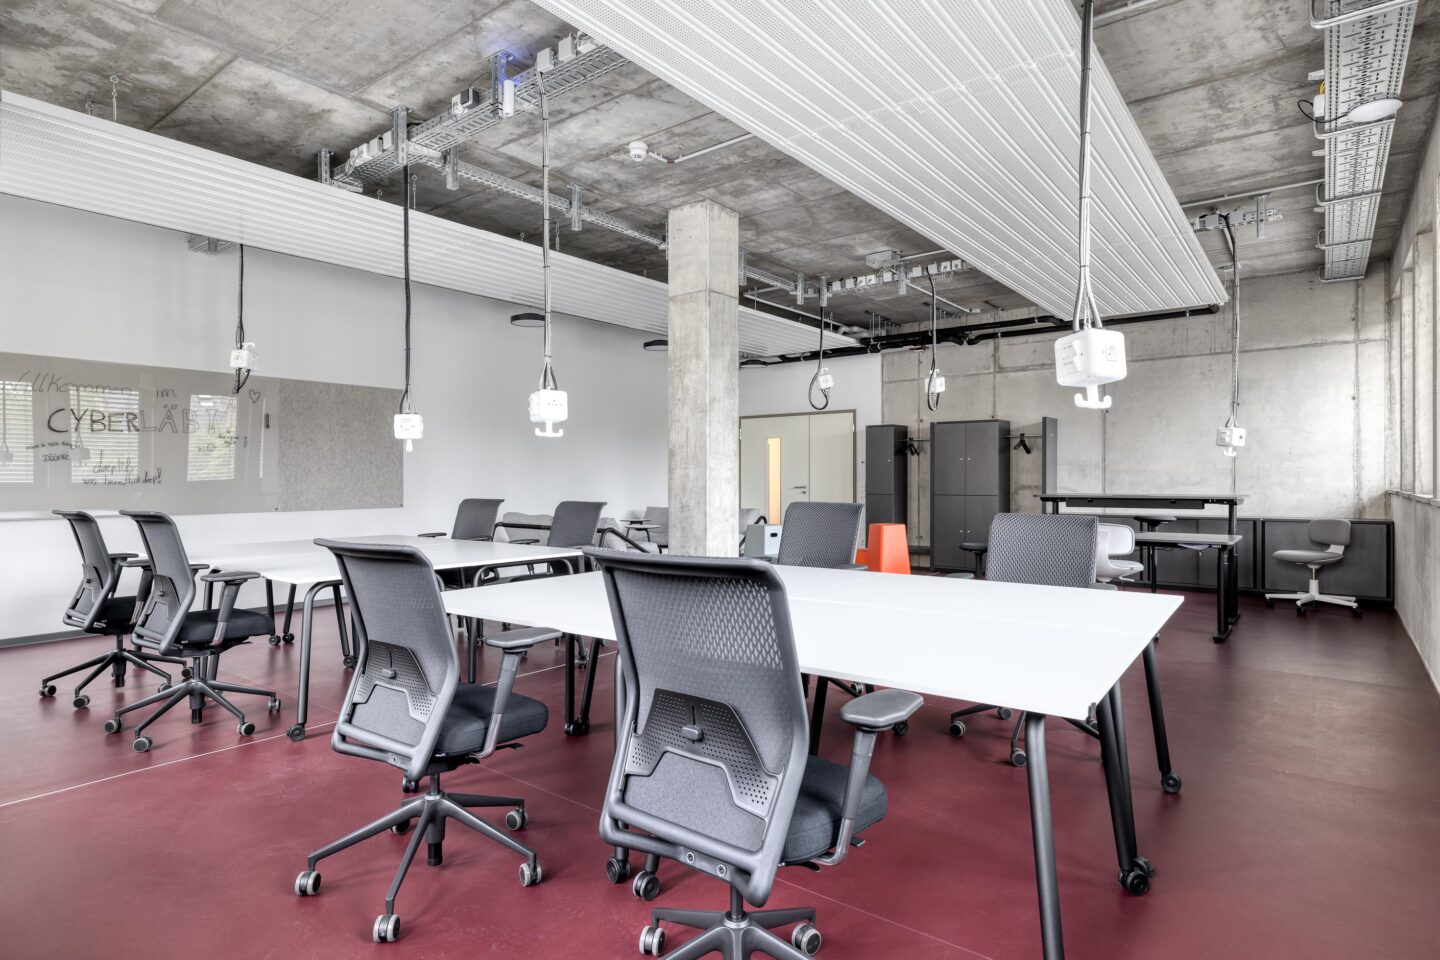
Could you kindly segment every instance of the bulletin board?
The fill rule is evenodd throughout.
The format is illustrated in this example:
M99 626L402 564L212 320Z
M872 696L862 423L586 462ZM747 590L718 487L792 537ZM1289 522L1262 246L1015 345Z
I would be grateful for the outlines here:
M401 444L392 437L390 417L399 405L399 390L251 376L237 395L231 373L0 353L0 519L56 509L154 509L181 514L399 507L403 497Z

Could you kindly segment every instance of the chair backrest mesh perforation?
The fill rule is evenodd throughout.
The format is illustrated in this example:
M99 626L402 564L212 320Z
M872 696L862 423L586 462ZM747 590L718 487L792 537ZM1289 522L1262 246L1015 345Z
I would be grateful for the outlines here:
M557 505L546 544L558 548L577 548L592 546L605 502L564 501Z
M451 538L455 540L473 540L491 537L500 508L503 503L502 499L487 499L467 498L460 503L452 530Z
M153 579L134 631L136 635L153 640L163 640L174 624L185 616L193 603L195 574L191 567L176 525L168 515L157 512L122 512L136 522L150 563Z
M113 590L111 560L97 521L90 514L80 511L57 511L56 514L66 519L74 536L81 555L82 579L66 612L66 622L81 624L89 620L97 605Z
M1098 524L1096 517L1072 514L1036 514L1003 513L995 515L990 528L986 578L993 581L1087 588L1095 583Z
M855 503L794 502L785 511L777 564L834 568L854 563L862 528L863 505Z

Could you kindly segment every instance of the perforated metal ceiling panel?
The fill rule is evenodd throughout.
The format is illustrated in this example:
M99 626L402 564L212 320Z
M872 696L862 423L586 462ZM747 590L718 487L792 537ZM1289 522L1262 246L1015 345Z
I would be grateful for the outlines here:
M394 204L352 194L243 161L5 91L0 108L0 192L195 234L240 242L276 252L391 276L401 275L401 209ZM537 305L543 299L539 247L421 213L412 216L412 275L415 281L514 303ZM553 303L557 312L664 335L667 327L667 285L559 253L552 257ZM819 340L815 328L740 307L740 350L766 356L812 350ZM826 334L827 348L855 344L848 336Z
M1069 0L536 0L540 5L613 46L656 75L972 263L997 280L1058 315L1070 314L1077 274L1079 19ZM1226 295L1108 72L1098 63L1094 78L1094 283L1102 313L1132 313L1223 302Z

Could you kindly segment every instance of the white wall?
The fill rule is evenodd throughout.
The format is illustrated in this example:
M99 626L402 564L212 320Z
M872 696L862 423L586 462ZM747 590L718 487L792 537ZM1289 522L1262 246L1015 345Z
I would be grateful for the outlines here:
M867 426L881 423L881 354L869 354L855 357L826 358L825 364L836 379L830 395L828 411L854 410L856 431L856 499L863 503L865 492L864 434ZM810 381L816 370L816 363L775 364L764 368L742 368L740 372L740 413L741 417L763 415L807 413L813 412L807 398Z
M186 541L195 544L449 529L457 501L466 496L505 497L505 510L549 513L560 499L605 499L608 514L625 516L666 501L666 355L644 352L641 332L563 317L555 330L555 363L562 387L570 392L570 415L562 441L534 438L525 407L540 370L541 331L510 326L513 305L430 287L414 287L413 397L425 420L425 437L405 460L404 507L382 510L178 516ZM183 234L0 195L0 351L222 371L234 336L236 259L234 252L212 257L189 253ZM399 280L250 249L246 257L246 329L257 343L263 375L398 388L402 385L402 288ZM60 614L79 576L75 547L63 520L0 522L0 638L60 631ZM134 549L139 541L130 522L117 518L102 521L112 550Z

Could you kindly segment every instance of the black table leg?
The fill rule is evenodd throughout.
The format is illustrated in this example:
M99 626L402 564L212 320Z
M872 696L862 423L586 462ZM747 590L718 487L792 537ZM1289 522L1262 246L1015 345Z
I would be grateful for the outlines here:
M324 589L331 585L323 582L312 585L307 591L303 600L300 647L299 684L297 699L297 720L287 731L287 736L293 741L303 740L306 734L305 727L308 715L309 684L313 630L313 618L315 597Z
M575 690L576 649L579 637L569 634L565 634L564 639L566 653L565 676L566 721L564 731L566 735L577 735L576 717Z
M1139 896L1148 892L1152 867L1137 851L1124 738L1123 714L1119 699L1118 684L1096 708L1102 749L1102 755L1118 865L1118 881L1131 895Z
M1230 620L1229 613L1231 588L1231 549L1223 546L1217 550L1216 603L1217 614L1216 631L1212 638L1217 643L1226 641L1230 630Z
M1238 556L1231 547L1232 554L1229 565L1229 574L1226 611L1227 615L1227 624L1233 624L1239 617L1239 610L1238 597L1239 592L1238 563ZM1238 504L1229 504L1227 514L1227 531L1230 536L1238 536Z
M589 718L596 673L599 668L598 659L602 646L601 641L597 638L592 638L587 655L588 666L581 701L579 713L575 719L576 735L588 734L590 726Z
M275 606L274 599L273 582L267 578L265 581L265 588L267 612L273 624L275 619ZM269 642L271 646L278 646L281 642L281 636L277 633L273 633L269 638Z
M1045 960L1063 960L1064 951L1054 847L1052 814L1045 740L1044 715L1029 712L1026 717L1026 741L1029 758L1027 768L1037 893L1041 923L1042 951Z
M296 588L296 584L290 584L288 590L284 620L282 631L282 642L291 644L294 640L294 636L290 629L294 607Z
M358 657L351 649L346 628L344 607L340 585L334 582L331 586L339 636L342 652L343 662L346 667L354 667L358 661Z
M815 690L813 699L810 726L809 752L811 756L818 755L818 750L823 722L827 694L829 683L826 678L816 675L815 680Z
M1162 788L1167 793L1179 793L1182 783L1181 779L1173 774L1167 736L1156 657L1155 641L1151 641L1142 653L1154 741Z

